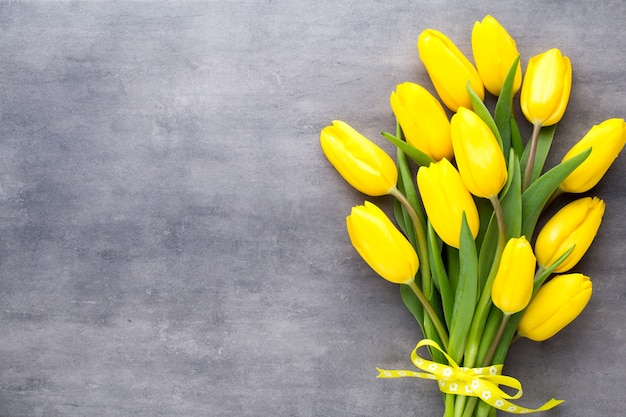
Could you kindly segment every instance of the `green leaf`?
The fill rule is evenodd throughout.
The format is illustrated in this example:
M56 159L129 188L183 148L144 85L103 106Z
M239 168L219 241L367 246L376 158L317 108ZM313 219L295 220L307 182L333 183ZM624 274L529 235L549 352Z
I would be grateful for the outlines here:
M535 294L548 277L551 275L554 270L566 260L574 249L576 245L571 245L573 246L564 253L552 264L546 268L541 271L539 275L535 278L533 294Z
M465 216L464 214L461 231L459 254L460 262L459 280L457 285L450 329L450 338L448 348L449 355L459 364L463 356L468 333L473 318L477 300L478 290L478 263L476 249L474 240Z
M511 146L511 125L510 120L513 113L513 98L514 94L513 89L516 72L519 64L519 55L512 65L506 77L499 97L498 98L495 109L494 116L495 123L501 135L502 143L502 148L504 155L507 155Z
M412 313L418 324L424 336L435 341L441 346L443 345L432 323L429 319L425 322L425 317L429 317L424 315L423 307L415 294L408 285L400 285L400 289L401 297L408 310ZM429 349L432 359L440 363L446 363L445 357L437 349Z
M402 177L403 193L407 198L416 212L422 224L426 224L426 217L417 192L416 186L414 181L415 177L412 173L406 158L406 154L399 147L397 150L397 158L399 174L399 178Z
M521 236L522 208L521 185L521 168L513 150L511 149L509 157L508 181L501 198L501 205L503 210L506 228L506 236L507 240L514 237L516 238Z
M459 251L457 248L446 246L446 256L448 277L452 291L455 292L457 287L460 267Z
M410 158L416 163L420 166L429 166L434 160L424 153L406 142L395 136L387 132L381 132L382 136L390 142L400 149Z
M516 120L514 116L510 116L511 136L511 145L515 152L516 157L519 159L523 152L523 143L520 131Z
M440 293L445 322L449 329L451 321L454 302L454 296L443 261L441 251L441 241L437 236L430 222L428 222L428 229L427 233L428 243L428 250L430 258L431 273L436 287Z
M556 125L541 128L540 132L537 139L537 145L534 164L531 176L531 182L535 181L540 176L549 153L556 129ZM527 145L520 160L522 169L524 169L528 161L529 153L529 145Z
M414 248L415 246L415 240L414 231L412 223L407 224L407 222L412 222L406 210L398 200L394 199L393 203L393 207L394 217L399 228L407 237ZM399 190L401 185L399 179L398 185Z
M479 248L481 247L485 238L489 223L490 220L493 214L493 207L491 203L488 199L484 198L480 198L474 197L475 204L478 210L479 218L479 229L478 234L475 240L476 247Z
M521 233L529 239L533 234L537 222L540 215L549 199L559 186L561 182L585 160L591 152L591 148L562 163L553 168L541 176L526 189L522 195L522 226Z
M394 215L398 224L415 249L418 247L412 220L407 211L397 199L394 199L393 207L394 209ZM407 178L408 165L403 152L399 148L397 152L398 170L398 178L397 187L400 192L407 197L413 206L413 203L408 195L412 190L415 195L415 189L412 183L409 172L409 178Z
M415 294L408 285L401 285L400 287L401 297L404 303L407 308L413 315L420 326L423 334L425 334L424 329L424 312L423 307L419 300Z
M493 304L490 308L488 316L484 327L483 334L480 345L476 363L478 364L482 364L487 355L489 348L491 345L499 327L502 320L503 314L501 310L494 305Z
M424 315L424 329L423 333L426 338L433 340L440 346L444 345L441 340L432 321L428 315ZM429 350L432 358L436 361L440 363L445 363L446 361L445 356L441 352L436 349L429 348Z
M498 241L498 227L496 219L492 212L492 215L488 223L487 231L480 247L478 259L478 269L479 285L481 289L484 285L490 272L493 263Z
M502 149L503 145L501 136L496 124L489 111L483 102L473 90L470 85L468 80L467 88L472 106L475 113L485 122L492 132L496 138L501 149Z

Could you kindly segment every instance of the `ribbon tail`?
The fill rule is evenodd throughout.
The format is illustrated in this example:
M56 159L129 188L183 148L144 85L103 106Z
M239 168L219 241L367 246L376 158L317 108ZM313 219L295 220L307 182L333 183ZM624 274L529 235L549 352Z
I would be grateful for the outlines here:
M398 378L413 377L425 379L429 379L433 380L436 379L436 376L431 374L411 371L405 370L387 370L379 368L376 368L379 373L377 378L389 379L390 378Z
M536 409L536 411L543 411L551 409L564 402L564 400L557 400L553 398L551 400L547 402L542 406Z
M544 411L551 409L565 401L561 400L552 399L541 406L535 409L519 406L501 398L496 398L486 399L482 397L478 397L483 401L487 403L491 406L505 412L516 414L527 414L539 412Z

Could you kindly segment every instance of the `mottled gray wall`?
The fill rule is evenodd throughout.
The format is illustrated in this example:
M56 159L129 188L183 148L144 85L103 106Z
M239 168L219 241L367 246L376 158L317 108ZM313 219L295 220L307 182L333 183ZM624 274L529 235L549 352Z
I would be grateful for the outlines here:
M441 416L441 398L434 384L418 380L376 380L375 366L405 367L420 333L400 301L397 288L376 277L349 245L343 220L351 207L365 198L349 188L325 161L318 144L319 130L335 118L344 119L391 151L377 134L394 126L387 98L397 83L410 80L430 86L414 46L419 32L429 26L445 32L468 54L472 23L491 12L517 39L525 63L530 56L555 46L571 57L575 71L570 107L556 135L552 164L592 125L607 118L626 116L626 3L620 1L426 1L247 1L186 2L18 2L0 2L0 417L73 416L251 416ZM507 370L525 384L524 404L537 405L552 396L569 400L549 416L622 416L626 367L624 248L626 158L622 157L596 192L607 200L606 222L580 270L594 277L595 294L585 314L556 338L542 345L523 341L514 347Z

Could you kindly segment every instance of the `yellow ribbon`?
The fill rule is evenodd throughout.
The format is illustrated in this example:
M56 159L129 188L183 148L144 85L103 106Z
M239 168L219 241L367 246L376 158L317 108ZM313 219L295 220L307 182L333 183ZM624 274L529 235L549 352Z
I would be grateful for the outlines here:
M522 397L522 390L521 383L515 378L501 375L503 365L495 365L479 368L459 367L451 357L433 340L426 339L420 341L412 352L411 359L414 365L426 373L401 370L385 370L377 368L379 372L378 378L390 378L413 377L426 379L437 380L441 391L445 393L468 396L475 396L493 407L506 412L517 414L525 414L548 410L563 402L563 400L552 399L540 407L535 409L518 406L509 401ZM422 346L430 346L440 351L448 361L448 365L427 360L419 356L416 351ZM512 388L517 391L515 395L510 395L500 389L500 385Z

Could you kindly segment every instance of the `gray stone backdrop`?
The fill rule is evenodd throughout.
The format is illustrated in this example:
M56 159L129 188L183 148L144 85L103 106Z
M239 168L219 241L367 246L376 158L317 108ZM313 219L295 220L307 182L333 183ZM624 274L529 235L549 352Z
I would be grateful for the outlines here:
M620 0L315 1L242 0L238 1L71 1L4 1L0 3L0 417L74 416L175 416L256 417L441 416L443 404L435 384L421 380L377 380L375 367L409 367L409 352L422 335L400 300L397 287L376 277L350 246L343 221L351 208L366 198L349 187L332 169L319 149L319 130L334 119L343 119L392 152L378 133L395 127L387 99L397 83L414 80L432 89L414 46L419 33L428 26L443 31L469 55L471 25L491 12L517 40L524 66L531 56L557 46L573 60L574 84L569 108L556 136L551 165L593 125L610 117L626 117L626 3ZM596 242L577 270L593 277L595 293L584 315L556 337L542 344L521 341L513 347L506 370L521 380L526 392L520 404L535 406L554 396L568 401L546 415L576 417L624 416L626 373L625 185L626 161L623 155L593 193L607 200L606 216ZM374 199L388 209L389 199Z

